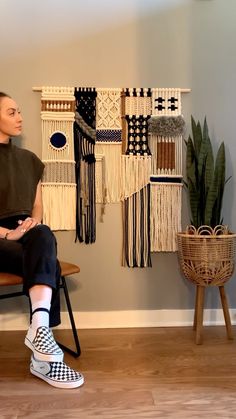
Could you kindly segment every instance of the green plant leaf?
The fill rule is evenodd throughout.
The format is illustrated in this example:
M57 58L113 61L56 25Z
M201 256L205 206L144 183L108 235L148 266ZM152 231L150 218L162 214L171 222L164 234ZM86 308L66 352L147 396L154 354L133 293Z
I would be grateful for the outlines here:
M206 117L204 118L203 128L201 128L200 122L196 123L193 117L191 117L192 133L192 139L190 135L187 142L186 163L187 191L189 200L189 205L191 212L191 219L194 226L198 228L201 225L205 224L214 227L222 221L221 212L225 185L228 179L225 182L225 152L224 143L221 144L218 150L214 165L214 158L211 141L209 135Z
M221 215L223 199L225 183L225 150L224 143L222 142L219 148L216 158L215 169L214 178L217 185L217 193L214 211L213 214L213 221L216 225L220 223L220 219Z
M202 132L201 127L199 121L196 125L196 123L192 115L191 117L191 122L193 138L193 141L196 154L196 158L198 157L201 145L202 139Z

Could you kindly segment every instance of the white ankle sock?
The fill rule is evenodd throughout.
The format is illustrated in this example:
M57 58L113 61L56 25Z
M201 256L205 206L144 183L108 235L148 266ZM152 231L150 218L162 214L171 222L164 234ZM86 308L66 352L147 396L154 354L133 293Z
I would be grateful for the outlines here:
M50 302L45 302L43 299L42 301L38 301L33 304L32 305L32 319L31 326L33 329L37 329L38 327L43 326L49 327L49 313L51 305ZM35 312L33 311L38 310Z

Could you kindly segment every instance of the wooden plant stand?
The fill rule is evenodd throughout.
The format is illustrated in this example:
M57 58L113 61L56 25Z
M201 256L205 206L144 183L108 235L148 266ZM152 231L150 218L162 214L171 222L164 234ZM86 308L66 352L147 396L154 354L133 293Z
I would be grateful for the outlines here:
M235 263L236 245L236 234L229 233L226 226L218 226L213 229L208 226L202 226L196 230L194 226L189 226L186 232L182 233L177 233L178 253L178 257L183 276L196 285L196 293L194 319L193 327L196 332L196 344L202 344L202 334L205 288L211 286L218 286L223 310L228 339L233 339L232 329L226 294L225 293L224 285L233 275Z

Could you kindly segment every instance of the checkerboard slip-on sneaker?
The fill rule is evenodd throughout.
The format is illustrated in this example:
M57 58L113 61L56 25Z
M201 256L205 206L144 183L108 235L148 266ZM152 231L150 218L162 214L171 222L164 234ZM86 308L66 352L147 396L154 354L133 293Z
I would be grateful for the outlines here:
M64 356L63 352L56 342L51 331L48 327L42 326L35 330L30 327L25 338L25 345L33 351L35 357L40 361L55 362L59 362L63 361Z
M84 383L84 378L82 374L74 370L69 367L63 362L51 362L39 361L35 359L33 355L31 356L30 371L31 373L45 381L49 384L55 387L60 388L69 389L79 387Z

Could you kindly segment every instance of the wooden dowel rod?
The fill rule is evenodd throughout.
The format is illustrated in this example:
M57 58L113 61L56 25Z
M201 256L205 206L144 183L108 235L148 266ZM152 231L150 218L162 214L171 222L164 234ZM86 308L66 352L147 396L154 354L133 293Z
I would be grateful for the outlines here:
M32 90L35 92L42 92L42 87L32 87ZM187 93L191 92L191 89L184 88L179 90L181 90L181 93Z

